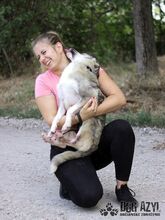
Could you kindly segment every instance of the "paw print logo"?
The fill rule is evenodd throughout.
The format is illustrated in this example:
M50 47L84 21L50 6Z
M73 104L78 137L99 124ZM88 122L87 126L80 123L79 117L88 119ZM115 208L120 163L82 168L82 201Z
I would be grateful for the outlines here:
M113 207L111 203L107 203L106 207L107 211L111 212L109 211L111 211Z
M112 216L116 216L118 213L118 209L112 207L114 206L110 203L107 203L106 208L104 208L100 210L100 214L103 216L107 216L109 214Z
M108 211L105 209L101 209L100 212L102 216L107 216L108 215Z
M110 213L112 217L113 216L114 216L118 214L118 209L112 209Z

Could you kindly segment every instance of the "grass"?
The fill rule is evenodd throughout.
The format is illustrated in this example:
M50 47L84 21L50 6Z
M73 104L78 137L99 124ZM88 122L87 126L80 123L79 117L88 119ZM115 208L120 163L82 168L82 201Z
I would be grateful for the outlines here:
M35 76L29 76L25 75L27 76L21 76L6 80L2 79L0 81L0 93L3 94L0 98L1 107L0 108L0 116L14 117L19 118L41 118L41 115L36 106L34 98L34 88Z
M0 108L0 116L3 117L7 117L22 118L33 118L40 119L41 117L41 115L39 111L37 110L39 109L32 108L27 110L19 108L20 107L9 107L7 108Z
M129 121L132 125L137 126L148 126L165 127L165 57L161 57L159 60L160 74L157 76L152 76L146 79L138 79L135 73L135 63L111 63L105 68L111 75L114 80L118 84L125 94L128 102L126 106L118 112L107 114L107 121L119 118L125 119ZM0 104L0 116L14 117L19 118L41 118L40 112L39 112L35 103L34 96L34 85L36 76L36 72L32 75L27 74L22 76L18 76L10 79L0 79Z
M136 113L134 113L130 111L129 113L111 114L110 113L107 117L107 122L111 121L115 119L124 119L129 121L131 125L136 126L142 127L147 126L152 127L165 128L165 115L154 115L148 112L142 111L140 111Z

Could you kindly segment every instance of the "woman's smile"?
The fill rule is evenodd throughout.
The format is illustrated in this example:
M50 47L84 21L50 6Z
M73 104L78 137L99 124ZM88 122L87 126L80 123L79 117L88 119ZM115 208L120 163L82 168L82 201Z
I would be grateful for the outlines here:
M44 65L48 67L50 66L51 62L51 58L47 59L49 60L45 59L47 60L43 60L42 64L43 62L43 66Z

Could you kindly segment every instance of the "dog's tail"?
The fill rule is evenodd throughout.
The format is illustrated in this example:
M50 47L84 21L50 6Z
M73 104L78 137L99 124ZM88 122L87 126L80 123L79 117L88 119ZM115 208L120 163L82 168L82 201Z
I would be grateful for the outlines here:
M50 169L50 173L54 173L57 169L59 165L69 160L70 160L86 156L90 154L92 152L90 151L83 152L79 151L66 151L64 152L59 154L53 157L52 161L51 159Z

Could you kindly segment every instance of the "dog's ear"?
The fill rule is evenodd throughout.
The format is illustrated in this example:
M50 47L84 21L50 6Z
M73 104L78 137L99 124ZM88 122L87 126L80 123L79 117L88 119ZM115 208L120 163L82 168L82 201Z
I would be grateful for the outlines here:
M73 48L69 48L66 52L66 55L71 62L74 58L76 54L81 54Z
M96 58L93 57L94 67L94 73L97 77L98 79L99 75L100 66L96 59Z
M97 62L94 66L95 70L95 73L98 79L99 75L100 66Z

